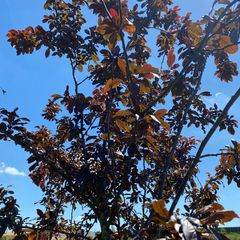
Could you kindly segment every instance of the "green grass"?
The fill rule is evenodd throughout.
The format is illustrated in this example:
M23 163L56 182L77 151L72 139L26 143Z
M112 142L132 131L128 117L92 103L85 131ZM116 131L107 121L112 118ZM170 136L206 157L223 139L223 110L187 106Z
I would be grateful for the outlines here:
M225 236L232 240L240 240L240 233L236 233L232 232L233 233L224 233Z
M240 240L240 233L234 232L230 232L228 233L224 231L221 231L222 234L228 238L232 240Z

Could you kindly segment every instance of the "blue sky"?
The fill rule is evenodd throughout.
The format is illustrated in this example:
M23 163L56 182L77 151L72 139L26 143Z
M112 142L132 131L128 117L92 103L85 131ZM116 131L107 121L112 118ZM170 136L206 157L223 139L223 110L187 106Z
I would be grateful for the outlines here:
M42 7L44 0L35 1L29 0L1 0L0 21L0 86L8 92L4 95L0 94L0 106L9 109L19 107L19 112L20 116L28 117L31 121L30 128L45 123L41 117L42 110L47 102L48 97L55 93L62 93L66 85L72 83L70 68L68 62L63 58L51 58L45 59L43 51L39 51L31 55L16 56L15 51L7 42L6 34L9 29L21 29L30 25L34 26L41 23L42 17L45 13ZM26 163L27 154L17 146L10 142L0 142L0 183L5 186L12 185L21 208L23 216L35 216L33 203L39 200L41 196L41 192L31 181L26 175L28 172L28 167ZM212 90L213 96L205 101L211 106L215 101L222 107L231 96L239 85L239 78L230 84L223 83L214 77L214 66L213 61L209 61L209 65L203 78L203 90ZM191 11L194 18L199 18L203 15L208 13L211 7L213 1L209 0L175 0L174 2L181 7L183 13ZM227 187L220 190L221 202L226 208L234 210L240 215L240 190L233 186ZM225 133L216 133L208 145L206 151L208 153L212 153L230 143L230 139L233 138L240 141L239 129L233 137ZM217 159L206 159L201 165L201 180L205 177L207 172L217 163ZM231 111L239 119L239 112L240 100L234 106ZM195 130L190 130L185 133L190 136L196 136L201 139L202 134ZM239 220L233 220L228 226L240 226ZM91 93L90 86L84 85L84 93ZM240 58L239 54L233 58L239 63ZM154 59L154 65L158 67L158 61ZM128 1L132 3L133 0Z

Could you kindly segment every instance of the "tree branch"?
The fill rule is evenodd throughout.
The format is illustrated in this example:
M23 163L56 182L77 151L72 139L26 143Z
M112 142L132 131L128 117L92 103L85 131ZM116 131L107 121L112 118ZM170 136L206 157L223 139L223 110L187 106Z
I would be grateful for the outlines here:
M206 63L206 58L205 61L202 67L200 75L198 79L198 82L193 92L189 98L185 108L183 116L178 126L177 132L174 139L171 150L165 163L164 170L163 168L163 173L161 177L161 182L158 197L160 200L162 197L164 188L168 170L169 170L173 156L174 156L179 140L180 135L183 129L185 121L186 121L187 115L192 105L192 103L200 87L201 83L201 79L204 72L205 67Z
M189 68L191 63L195 58L195 54L193 54L193 58L187 62L177 78L173 81L169 85L156 99L152 101L149 105L141 114L141 116L145 116L143 115L149 112L149 111L159 100L167 95L173 87L177 85L178 83L182 78L184 74ZM211 37L210 35L212 31L215 27L221 20L225 15L226 12L236 3L240 1L240 0L234 0L234 1L227 5L222 14L218 17L217 21L213 24L211 26L208 30L205 36L201 41L196 49L197 51L201 51L202 50L204 46Z
M180 198L183 193L185 188L188 181L191 177L196 166L199 162L203 151L208 142L211 138L218 127L227 114L229 110L231 107L239 97L240 95L240 87L236 92L231 98L223 110L221 114L213 125L204 139L201 143L195 158L192 163L184 178L174 199L169 211L169 215L171 216Z
M66 174L65 174L63 170L57 167L56 162L53 162L49 160L44 156L43 155L38 153L38 151L31 147L26 143L20 140L18 136L14 136L7 131L4 131L2 128L0 131L2 133L10 139L17 145L21 146L24 150L30 153L40 161L47 164L51 167L53 171L57 173L65 180L66 180L71 188L69 188L69 191L70 192L72 191L72 195L73 194L79 198L77 199L81 202L82 199L87 202L91 209L94 211L96 210L94 205L92 204L91 200L86 197L82 196L84 195L79 195L79 190L78 188L73 182L70 175ZM72 188L73 189L71 191L70 189ZM68 161L64 161L65 163Z
M42 228L31 226L25 225L21 227L26 230L29 229L36 231L42 232L47 231L57 233L64 234L70 237L78 237L78 239L83 240L91 240L91 238L85 237L81 235L83 234L77 234L66 232L68 231L53 229L45 227L47 228Z
M78 92L78 84L77 79L75 74L76 66L75 64L75 67L71 58L70 60L72 71L72 76L74 81L75 87L75 93L77 96Z

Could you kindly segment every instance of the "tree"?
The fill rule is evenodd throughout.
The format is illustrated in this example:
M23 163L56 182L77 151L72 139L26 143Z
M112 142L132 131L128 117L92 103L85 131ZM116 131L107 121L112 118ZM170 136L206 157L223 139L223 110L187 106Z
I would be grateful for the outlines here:
M53 56L66 57L71 65L74 91L67 85L64 94L53 94L43 112L43 117L55 124L55 131L51 132L46 126L39 127L34 131L28 131L26 125L30 120L17 116L17 109L10 111L1 108L0 139L5 140L12 140L31 155L28 159L30 176L34 183L41 188L45 196L41 201L46 210L37 209L38 221L32 228L62 232L72 238L87 239L90 230L98 221L101 231L97 239L154 239L167 236L171 239L209 239L211 233L218 239L223 238L216 228L219 224L227 222L238 216L232 211L226 211L218 202L218 191L223 179L227 179L229 184L234 181L240 187L239 162L239 143L233 141L231 146L220 152L202 155L204 148L216 130L226 130L233 135L238 122L233 117L228 115L228 111L240 95L239 88L222 110L216 104L209 109L202 98L212 94L201 89L202 77L209 58L213 58L216 66L216 75L221 81L230 82L238 75L237 64L231 60L230 55L238 52L240 25L240 0L215 0L209 14L198 21L191 20L191 14L179 16L179 6L174 6L171 0L138 0L133 7L127 1L99 0L47 0L44 7L49 13L43 17L43 26L29 27L23 30L10 30L7 35L9 41L18 54L30 54L41 48L45 48L46 57ZM217 156L221 157L214 175L210 175L204 185L198 185L197 178L199 172L198 164L202 158ZM82 219L78 222L65 218L64 211L69 205L74 212L80 207L85 207ZM206 134L200 143L195 137L188 138L183 135L183 130L190 128L199 128ZM85 96L80 84L87 81L93 86L94 90L91 96ZM151 51L158 51L158 56L162 63L160 68L151 65ZM182 194L185 199L185 212L181 215L176 207ZM156 44L154 48L149 47L146 38L149 34L156 36ZM98 18L94 24L86 16L89 12ZM4 218L8 225L15 221ZM168 100L170 107L164 106ZM194 155L193 148L198 148ZM83 79L83 73L87 76Z

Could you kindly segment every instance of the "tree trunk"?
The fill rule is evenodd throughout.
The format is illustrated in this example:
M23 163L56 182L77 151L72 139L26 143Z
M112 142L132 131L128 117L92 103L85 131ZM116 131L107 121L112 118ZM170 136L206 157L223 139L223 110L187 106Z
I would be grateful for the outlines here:
M105 219L104 216L101 216L99 219L99 221L101 229L101 240L110 240L111 238L111 231L109 227L109 225Z

